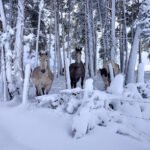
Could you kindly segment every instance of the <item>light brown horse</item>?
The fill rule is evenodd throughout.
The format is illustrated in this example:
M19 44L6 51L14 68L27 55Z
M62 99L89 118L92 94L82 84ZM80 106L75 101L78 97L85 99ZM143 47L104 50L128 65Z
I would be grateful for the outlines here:
M106 88L110 85L111 81L110 76L109 64L113 65L112 66L114 77L121 72L120 71L119 65L112 60L111 60L109 61L108 61L104 64L102 69L100 69L100 73L105 84L105 88Z
M43 94L48 94L48 93L51 88L53 80L53 75L49 67L48 54L46 53L40 53L39 55L40 65L35 68L32 73L31 77L36 89L36 96L45 95Z

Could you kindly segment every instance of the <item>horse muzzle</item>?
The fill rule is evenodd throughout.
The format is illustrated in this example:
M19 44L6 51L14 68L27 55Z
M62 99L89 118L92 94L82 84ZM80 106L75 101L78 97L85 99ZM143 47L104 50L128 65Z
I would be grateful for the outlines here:
M42 69L41 72L44 73L47 71L44 69Z

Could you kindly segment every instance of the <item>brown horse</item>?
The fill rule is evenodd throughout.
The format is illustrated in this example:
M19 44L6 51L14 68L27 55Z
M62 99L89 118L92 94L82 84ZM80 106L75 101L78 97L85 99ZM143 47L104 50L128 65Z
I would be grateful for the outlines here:
M111 81L110 76L109 64L113 65L112 66L114 76L115 76L120 73L119 65L112 60L108 61L104 64L102 69L100 69L100 73L104 82L105 86L106 89L110 84Z
M40 66L37 66L33 71L31 77L36 89L36 96L45 95L43 94L48 94L48 93L51 88L53 80L53 75L49 67L48 54L46 53L40 53L39 56L40 54L39 58L40 62Z
M82 48L76 48L76 59L75 63L72 63L69 67L71 82L71 88L76 88L77 83L80 79L81 77L81 86L83 89L83 84L85 76L85 68L83 62L81 60L81 52Z

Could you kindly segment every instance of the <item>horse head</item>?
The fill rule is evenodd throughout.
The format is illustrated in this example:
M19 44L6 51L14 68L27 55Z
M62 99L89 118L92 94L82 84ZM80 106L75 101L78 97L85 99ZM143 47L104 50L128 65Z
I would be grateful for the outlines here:
M100 73L102 78L104 82L106 87L109 86L110 82L110 74L107 70L106 68L102 68L101 70L100 68Z
M39 55L40 67L42 73L45 73L48 67L48 53L47 52L41 53L40 51Z
M76 48L76 63L80 63L81 61L81 54L82 48Z

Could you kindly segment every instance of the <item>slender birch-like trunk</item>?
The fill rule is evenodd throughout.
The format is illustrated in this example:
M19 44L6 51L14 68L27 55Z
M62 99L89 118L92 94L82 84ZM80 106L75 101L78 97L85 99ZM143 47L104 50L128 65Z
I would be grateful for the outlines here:
M127 70L126 81L127 85L129 83L134 83L135 81L135 67L137 58L137 54L139 49L139 38L141 31L140 27L137 26L135 33L135 34L132 47L129 58L128 66Z
M39 49L39 42L40 30L41 16L44 5L44 0L41 0L39 6L39 10L38 23L37 31L36 44L36 63L35 63L37 67L38 63L38 53L39 55L38 51L39 53L38 47Z
M115 12L116 12L115 8L115 4L116 0L112 0L112 11L111 24L112 22L111 27L111 35L112 41L111 54L111 60L114 60L115 62L116 48L116 42L115 29Z
M57 76L62 75L62 59L60 49L60 40L59 35L60 37L59 28L59 5L58 0L55 2L55 40L56 48L56 52L57 62L56 60L57 64L57 72L58 72Z
M28 99L29 83L31 70L30 64L27 64L25 70L25 76L23 90L23 96L22 103L25 104L27 103Z
M124 13L123 11L124 15L124 24L123 29L124 33L123 31L124 35L124 39L125 37L124 42L125 54L125 58L123 71L125 74L127 70L128 58L128 52L127 39L127 31L126 18L126 0L123 0L123 7Z
M4 93L3 97L4 101L7 101L8 99L8 86L7 88L8 84L7 86L6 72L6 67L5 63L4 50L2 45L1 50L1 59L2 63L1 61L2 68L2 72L3 84L3 93Z
M92 31L93 33L92 24L92 16L93 18L92 14L91 1L89 0L87 0L87 4L86 2L87 8L87 21L88 33L88 37L89 51L89 62L90 74L93 79L94 75L94 69L93 54L93 46L94 48L93 41L93 35Z
M4 11L2 0L0 0L0 12L2 23L3 31L6 32L6 27L7 27L5 14Z
M23 39L23 35L24 19L24 0L18 0L18 14L16 27L17 31L16 30L15 45L15 52L16 56L15 63L15 69L16 77L19 78L20 81L23 81L23 44L22 46Z
M85 78L86 80L89 76L89 53L88 40L88 34L87 30L88 26L87 28L87 22L85 22ZM86 16L87 12L87 5L85 2L85 20L87 20L87 14Z
M69 63L70 65L69 61L70 63L69 58L67 54L69 52L66 52L64 42L65 37L64 32L64 26L63 19L62 10L61 12L62 26L62 38L63 42L62 40L63 48L63 55L64 67L64 71L66 83L66 87L67 89L71 89L70 80Z
M3 67L2 71L3 77L4 93L4 98L6 101L7 97L8 96L6 96L8 92L7 93L8 88L7 81L8 83L12 87L13 82L12 84L12 70L11 57L12 53L10 49L10 45L9 41L10 37L10 33L6 30L10 30L9 29L10 26L7 25L6 18L4 11L2 0L0 0L0 14L2 22L3 33L7 34L6 35L6 39L2 45L2 49L1 54L3 56L2 59L2 67ZM9 89L10 94L11 92L11 90L13 89ZM4 59L4 55L5 53L5 57Z
M137 78L137 82L144 83L144 64L142 63L141 62L138 66Z

